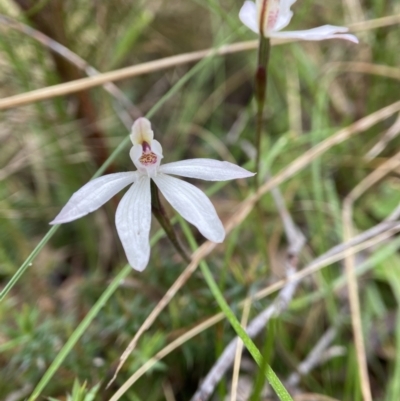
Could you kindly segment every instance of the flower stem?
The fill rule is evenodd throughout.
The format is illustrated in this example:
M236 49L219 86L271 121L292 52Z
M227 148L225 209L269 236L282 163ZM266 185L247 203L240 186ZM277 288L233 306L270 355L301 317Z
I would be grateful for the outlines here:
M260 163L261 143L263 124L263 114L267 89L268 73L268 67L270 52L270 40L262 36L260 36L258 51L258 59L255 77L255 85L254 94L257 105L256 128L256 164L255 166L257 171L260 172ZM260 186L259 185L260 174L256 174L255 179L256 187Z
M177 251L187 263L190 263L191 259L187 252L185 250L180 243L177 237L174 229L160 201L158 189L154 182L151 179L151 198L152 210L153 214L156 218L164 230L167 236L170 240Z

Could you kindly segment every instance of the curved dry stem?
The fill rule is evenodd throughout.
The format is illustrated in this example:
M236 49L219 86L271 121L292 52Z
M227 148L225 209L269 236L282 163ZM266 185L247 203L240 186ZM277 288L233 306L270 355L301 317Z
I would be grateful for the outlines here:
M207 49L164 58L132 66L104 73L97 75L39 89L21 94L8 97L0 100L0 110L3 110L44 100L77 92L109 83L166 69L175 67L179 65L186 64L201 60L212 55L222 55L254 49L258 41L248 41L222 46L216 49Z
M0 24L16 30L34 39L55 53L64 58L79 69L85 72L89 77L93 76L102 75L99 71L93 67L85 60L65 46L39 31L29 26L4 15L0 15ZM116 109L116 112L121 120L128 130L130 129L133 123L132 114L136 117L142 116L140 112L118 87L113 82L109 82L102 85L105 90L113 97L117 100L121 108Z
M213 54L219 55L223 55L256 49L258 45L258 40L241 42L223 46L217 49L210 49L192 52L165 58L101 74L95 77L84 78L66 83L52 86L5 98L0 100L0 110L7 109L47 99L72 93L102 85L109 82L113 82L173 67L180 65L198 61ZM400 22L400 15L396 15L355 23L348 26L351 31L356 32L365 31L381 27L394 25ZM273 40L270 44L274 46L294 42L297 40Z
M328 71L338 71L356 73L360 73L367 74L376 75L397 80L400 80L400 68L392 67L385 65L380 65L371 63L363 62L335 62L329 63L326 67Z
M297 366L296 371L289 376L285 383L290 389L294 388L300 383L301 377L306 375L310 373L310 371L320 364L324 360L326 360L325 355L326 351L337 335L337 327L333 326L328 329L318 341L312 349L304 360Z
M233 368L232 378L231 391L231 396L230 401L237 401L237 393L239 378L241 360L243 349L243 342L239 339L236 348L234 361ZM243 328L246 328L250 312L251 306L251 300L250 298L245 301L242 314L241 324Z
M361 312L358 285L355 270L355 260L354 255L346 254L344 260L345 269L348 282L348 291L352 324L354 338L362 393L364 401L372 401L372 397L368 371L368 366L364 341L362 326ZM370 188L390 172L400 166L400 152L399 152L380 166L357 185L344 200L342 216L343 222L343 236L346 241L350 240L354 235L354 228L352 218L354 202Z
M370 161L376 157L385 149L389 142L393 140L396 136L400 135L400 112L397 118L394 123L390 126L377 143L369 150L365 156L365 161Z

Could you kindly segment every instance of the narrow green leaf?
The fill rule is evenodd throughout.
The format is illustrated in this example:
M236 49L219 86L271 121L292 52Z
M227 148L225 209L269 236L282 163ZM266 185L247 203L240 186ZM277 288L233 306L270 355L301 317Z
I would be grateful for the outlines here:
M294 401L277 376L269 365L263 359L262 355L254 343L247 334L225 300L206 262L202 261L200 264L200 268L205 279L213 295L221 309L243 343L248 350L259 367L261 368L265 367L264 373L268 381L281 401ZM197 244L192 233L187 223L179 215L179 219L186 237L193 251L197 249Z
M49 382L64 360L69 353L97 315L119 286L120 282L128 276L132 269L129 265L126 265L113 280L104 292L69 338L67 342L60 351L46 372L33 391L28 401L36 400L42 391Z

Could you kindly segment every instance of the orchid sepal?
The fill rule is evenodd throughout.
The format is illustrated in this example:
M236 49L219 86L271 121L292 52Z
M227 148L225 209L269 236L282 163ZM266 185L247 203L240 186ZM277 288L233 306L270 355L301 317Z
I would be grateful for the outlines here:
M52 225L66 223L82 217L98 209L115 195L128 185L134 183L137 178L137 174L134 172L123 172L121 173L109 174L90 181L72 195L68 202L50 224Z

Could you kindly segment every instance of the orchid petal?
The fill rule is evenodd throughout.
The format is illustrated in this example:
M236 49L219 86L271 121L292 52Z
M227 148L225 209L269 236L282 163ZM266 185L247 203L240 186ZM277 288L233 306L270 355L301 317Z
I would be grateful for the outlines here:
M281 38L285 38L305 40L316 41L328 39L343 39L348 40L355 43L358 43L358 40L356 36L349 34L342 34L342 32L347 32L349 28L329 25L326 25L308 30L296 31L273 32L269 32L269 37Z
M129 153L130 157L136 168L140 168L139 160L142 155L143 151L143 149L141 145L140 144L136 144L132 146Z
M243 5L240 10L239 15L241 22L254 32L258 34L260 33L259 26L258 27L257 9L256 4L252 1L247 0Z
M211 159L202 159L191 159L175 162L165 164L160 166L159 171L160 173L169 174L211 181L224 181L234 179L244 178L256 175L255 174L246 170L243 168L231 163L219 161Z
M142 176L137 181L127 192L123 197L117 208L116 217L116 226L118 234L124 248L129 264L135 269L139 271L143 271L148 263L150 255L150 250L149 235L151 224L151 206L150 179L146 176Z
M272 31L279 31L287 26L290 22L294 13L291 10L291 6L298 0L281 0L280 2L278 18Z
M158 156L159 156L161 160L163 157L163 152L162 147L159 141L155 140L152 140L151 144L151 150Z
M197 227L203 236L213 242L219 243L223 241L225 236L225 230L211 202L203 192L191 184L176 178L161 173L153 178L156 184L166 199L179 214L189 222Z
M70 222L86 215L100 207L126 186L133 183L136 179L137 175L133 172L122 172L103 176L90 181L76 192L75 192L67 203L56 217L50 224L58 224Z

